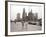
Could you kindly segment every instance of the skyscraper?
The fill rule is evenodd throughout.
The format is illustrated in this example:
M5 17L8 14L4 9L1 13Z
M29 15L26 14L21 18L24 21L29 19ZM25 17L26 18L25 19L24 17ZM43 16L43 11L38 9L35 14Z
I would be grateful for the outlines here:
M25 12L25 8L23 8L23 12L22 17L24 19Z
M38 15L39 14L35 13L35 18L34 16L35 20L36 22L38 18Z
M32 9L31 10L28 14L29 20L33 20L33 16Z
M27 13L25 13L25 8L23 8L23 12L22 17L23 21L25 21L25 17L27 16Z
M17 13L17 20L20 20L20 13Z

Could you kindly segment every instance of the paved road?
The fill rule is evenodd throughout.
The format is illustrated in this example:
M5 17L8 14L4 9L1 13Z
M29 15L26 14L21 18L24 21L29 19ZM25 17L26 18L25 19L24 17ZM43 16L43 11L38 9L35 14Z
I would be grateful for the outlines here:
M27 31L34 31L41 30L43 28L40 26L28 24L27 22L24 23L24 27L22 27L22 23L20 22L15 22L17 23L12 22L11 25L11 30L12 32L16 32Z

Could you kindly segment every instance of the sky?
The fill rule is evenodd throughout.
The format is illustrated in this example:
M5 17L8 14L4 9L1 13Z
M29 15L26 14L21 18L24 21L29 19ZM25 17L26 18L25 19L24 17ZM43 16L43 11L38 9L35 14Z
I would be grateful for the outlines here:
M17 13L20 13L20 17L22 18L23 8L25 8L25 12L26 12L28 16L29 10L30 12L32 8L32 13L38 13L38 19L41 18L42 18L42 11L43 13L42 9L43 11L43 6L34 4L33 5L31 4L27 5L29 4L17 3L18 4L14 3L16 4L10 4L10 19L12 20L16 19L17 15Z

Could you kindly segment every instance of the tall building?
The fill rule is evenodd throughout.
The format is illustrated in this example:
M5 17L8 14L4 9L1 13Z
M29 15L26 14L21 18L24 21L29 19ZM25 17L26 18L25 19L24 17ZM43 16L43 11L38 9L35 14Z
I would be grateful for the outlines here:
M17 20L20 20L20 13L17 13Z
M38 19L38 13L36 13L36 19Z
M38 13L34 13L33 21L37 21L38 17Z
M23 11L22 18L24 22L25 20L26 15L27 17L27 13L25 12L25 8L23 8Z
M38 15L39 14L35 13L35 18L34 16L35 19L33 20L37 21L38 17Z
M33 20L33 16L32 9L31 10L28 14L29 19L27 19L32 21Z
M23 8L23 11L22 18L24 18L25 12L25 8Z

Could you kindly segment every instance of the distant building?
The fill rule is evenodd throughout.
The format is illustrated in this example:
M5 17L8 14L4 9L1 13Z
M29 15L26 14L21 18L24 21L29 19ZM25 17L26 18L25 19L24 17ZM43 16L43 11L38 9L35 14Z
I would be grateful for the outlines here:
M31 10L28 14L28 18L30 19L27 20L33 21L37 21L38 17L38 13L32 13L32 8Z
M36 13L34 13L33 21L37 21L38 19L38 14Z
M36 13L35 13L35 20L36 22L38 18L38 14Z
M25 12L25 8L23 8L23 11L22 18L24 22L25 20L26 15L27 17L27 13Z
M32 9L28 14L29 19L28 20L32 21L33 20L33 16Z
M17 13L17 20L20 20L20 13Z

